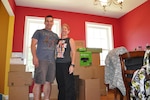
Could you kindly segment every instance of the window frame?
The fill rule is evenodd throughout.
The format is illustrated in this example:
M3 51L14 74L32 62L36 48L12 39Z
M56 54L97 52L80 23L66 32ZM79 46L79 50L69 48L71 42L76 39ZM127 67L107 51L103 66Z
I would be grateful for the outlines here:
M105 65L105 61L104 63L106 57L106 53L105 56L103 52L105 51L109 51L108 52L114 48L113 32L113 28L111 24L107 24L92 22L85 22L85 27L86 31L85 29L86 35L85 33L86 39L86 47L89 48L90 48L88 45L88 41L89 43L88 38L88 33L89 35L88 30L88 28L95 27L99 29L100 28L104 28L108 31L107 35L108 39L108 47L110 48L105 49L101 48L102 50L102 52L100 54L100 66L101 66Z

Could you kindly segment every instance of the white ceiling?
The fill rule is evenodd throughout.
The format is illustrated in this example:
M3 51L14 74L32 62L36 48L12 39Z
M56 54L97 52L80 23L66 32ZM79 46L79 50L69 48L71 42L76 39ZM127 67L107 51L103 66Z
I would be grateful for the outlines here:
M106 7L106 12L104 12L103 7L99 5L94 5L94 0L15 0L16 5L18 6L22 6L31 7L40 8L56 10L66 11L73 12L88 14L103 16L117 18L119 18L135 8L147 1L148 0L124 0L123 4L123 8L121 10L119 6L113 4L107 8Z

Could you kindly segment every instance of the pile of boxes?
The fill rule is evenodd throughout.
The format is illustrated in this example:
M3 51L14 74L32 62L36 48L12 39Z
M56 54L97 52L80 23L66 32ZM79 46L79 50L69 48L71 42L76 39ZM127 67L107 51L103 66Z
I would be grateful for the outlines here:
M99 52L92 52L92 61L91 65L87 66L81 66L80 63L80 52L77 51L76 54L76 60L75 65L76 65L74 74L77 75L79 75L79 100L100 100L100 96L102 95L106 95L106 85L104 83L104 67L100 66L100 59ZM85 42L83 41L78 41L80 40L74 42L76 42L76 49L85 47Z
M106 86L104 83L104 66L99 66L100 62L99 52L92 52L92 61L91 65L87 66L81 66L80 63L80 52L77 51L76 53L75 70L74 75L79 77L79 81L77 77L75 81L76 84L77 100L100 100L100 96L102 95L106 95ZM21 64L11 64L10 67L9 78L8 82L9 88L9 100L29 100L29 86L32 85L32 73L29 72L25 72L25 65ZM56 81L52 84L52 88L51 99L53 100L57 100L58 92L57 85ZM79 41L75 41L76 45L76 49L81 47L85 47L85 42L83 41L77 40Z
M9 94L9 100L29 100L29 86L32 85L32 73L30 72L25 72L25 65L21 64L11 64L10 66L10 70L8 74L8 78Z

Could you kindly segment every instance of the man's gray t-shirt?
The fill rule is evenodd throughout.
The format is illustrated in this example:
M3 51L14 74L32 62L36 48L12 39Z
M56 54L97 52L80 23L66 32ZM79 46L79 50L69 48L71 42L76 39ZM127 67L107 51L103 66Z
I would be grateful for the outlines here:
M38 30L33 34L32 38L36 39L38 40L37 44L37 48L36 53L39 60L50 61L52 61L52 63L55 59L55 52L56 46L58 39L59 39L57 34L51 31L44 29L40 30Z

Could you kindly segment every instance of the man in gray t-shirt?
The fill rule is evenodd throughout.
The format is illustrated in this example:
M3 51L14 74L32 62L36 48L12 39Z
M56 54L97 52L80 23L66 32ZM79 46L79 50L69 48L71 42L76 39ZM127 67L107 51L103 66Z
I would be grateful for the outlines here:
M34 100L39 100L40 95L41 91L41 85L45 86L43 88L44 96L44 100L49 100L51 91L51 82L52 84L55 78L55 52L56 46L58 39L58 38L57 34L51 31L51 30L53 23L53 17L50 15L49 15L45 17L45 23L44 21L45 27L45 29L38 30L34 33L32 37L31 50L33 58L33 63L35 67L34 78L34 84L33 88Z

